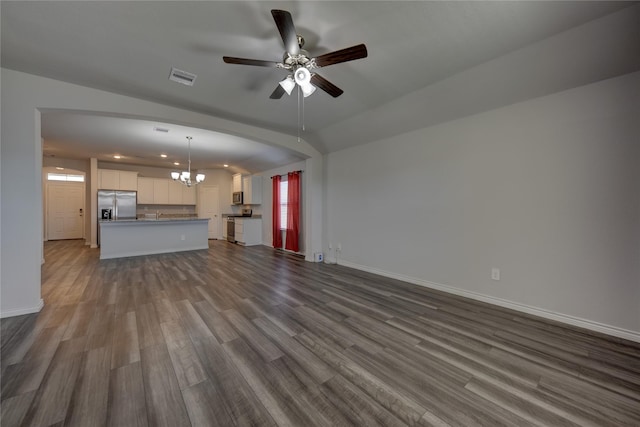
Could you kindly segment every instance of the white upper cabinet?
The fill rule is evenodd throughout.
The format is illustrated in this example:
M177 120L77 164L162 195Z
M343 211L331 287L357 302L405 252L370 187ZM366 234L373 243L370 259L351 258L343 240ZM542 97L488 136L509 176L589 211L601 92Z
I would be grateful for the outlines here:
M98 188L100 189L119 190L119 172L114 170L104 170L100 169L98 172Z
M168 186L168 204L176 204L178 205L183 204L183 190L186 186L179 182L178 181L170 180Z
M254 205L258 205L262 203L262 176L257 176L251 175L242 177L242 182L243 200L244 204Z
M98 189L113 190L124 190L137 191L137 172L123 171L103 169L98 169Z
M138 172L123 171L119 171L119 189L124 190L137 191L138 187L137 186L137 178Z
M169 204L169 186L170 180L166 179L154 179L154 204Z
M175 205L196 205L196 194L195 187L188 187L176 181L169 179L141 177L137 179L138 193L138 204Z
M196 205L196 191L195 187L189 187L182 185L182 204L185 205Z
M138 191L137 198L138 204L154 204L154 178L138 177Z
M242 175L238 173L233 175L232 188L232 192L239 192L243 191L242 186Z

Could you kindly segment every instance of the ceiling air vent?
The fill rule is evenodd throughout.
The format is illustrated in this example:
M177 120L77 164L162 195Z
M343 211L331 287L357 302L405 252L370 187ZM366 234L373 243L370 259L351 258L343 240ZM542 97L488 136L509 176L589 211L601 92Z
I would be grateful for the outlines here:
M172 67L169 78L170 80L189 86L193 86L195 80L197 75L181 70Z
M169 129L167 128L158 127L154 127L153 130L157 132L166 133L170 132L169 131Z

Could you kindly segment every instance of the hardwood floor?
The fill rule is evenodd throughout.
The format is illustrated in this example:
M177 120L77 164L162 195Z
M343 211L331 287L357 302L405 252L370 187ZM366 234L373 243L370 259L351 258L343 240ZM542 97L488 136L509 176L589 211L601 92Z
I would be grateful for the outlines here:
M297 257L264 247L241 247L222 241L210 241L210 250L99 261L97 250L86 248L81 241L46 242L42 294L46 304L41 313L6 319L1 321L2 345L1 426L248 426L418 425L423 426L640 426L640 344L628 342L339 266L308 263Z

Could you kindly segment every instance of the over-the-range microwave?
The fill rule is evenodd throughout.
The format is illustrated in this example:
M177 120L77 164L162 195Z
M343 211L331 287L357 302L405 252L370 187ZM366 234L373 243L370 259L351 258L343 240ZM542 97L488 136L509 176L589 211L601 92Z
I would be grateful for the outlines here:
M233 204L235 205L239 205L243 204L243 192L233 192Z

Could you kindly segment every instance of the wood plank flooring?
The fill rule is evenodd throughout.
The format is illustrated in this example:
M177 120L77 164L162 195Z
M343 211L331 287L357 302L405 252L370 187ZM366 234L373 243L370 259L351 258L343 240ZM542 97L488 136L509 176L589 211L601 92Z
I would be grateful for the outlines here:
M376 426L640 426L640 345L336 265L315 264L266 247L242 247L223 241L210 241L210 250L99 261L97 249L89 249L80 241L46 242L42 293L46 306L37 314L1 320L1 426Z

